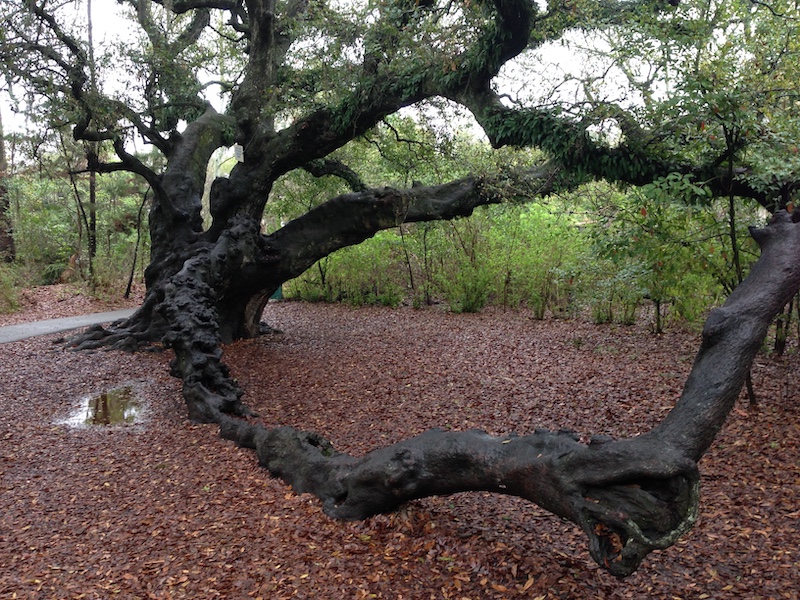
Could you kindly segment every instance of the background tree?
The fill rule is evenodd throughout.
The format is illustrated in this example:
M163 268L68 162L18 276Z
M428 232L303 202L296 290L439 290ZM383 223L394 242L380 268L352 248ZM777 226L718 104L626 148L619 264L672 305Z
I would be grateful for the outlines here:
M82 144L71 139L68 131L32 130L25 133L16 132L10 139L15 158L12 176L8 177L9 222L13 227L16 260L7 268L17 281L24 281L34 285L86 281L97 294L104 295L135 269L140 275L144 268L141 259L135 255L135 246L147 247L149 240L141 231L138 215L146 187L138 176L121 172L98 178L96 196L99 207L96 226L97 251L92 275L89 270L88 255L89 212L88 208L89 180L83 174L86 168L85 150Z
M770 180L748 178L748 163L730 173L728 145L697 148L684 139L691 124L703 131L699 112L672 100L653 102L659 84L687 90L678 100L692 101L692 80L668 81L670 61L654 61L660 73L627 99L596 92L605 74L578 78L578 95L539 102L507 97L497 86L500 71L522 73L517 57L575 37L632 32L641 44L685 57L703 40L720 40L722 3L697 2L676 8L659 0L550 2L545 6L526 0L331 3L301 0L122 0L142 35L136 42L95 57L97 64L121 66L129 78L98 69L97 87L91 82L92 59L80 33L86 21L69 4L53 5L46 0L8 0L0 8L0 62L11 84L24 88L34 110L54 121L72 124L75 139L113 148L116 160L94 157L89 169L103 174L123 170L141 175L154 192L150 211L151 261L146 273L147 295L141 308L129 320L83 335L80 348L103 346L133 350L159 341L174 350L173 373L183 379L183 392L191 419L220 423L224 435L256 450L263 465L301 490L317 493L330 515L359 519L418 496L476 489L517 494L579 524L587 534L593 558L618 576L631 573L650 550L670 545L695 522L698 500L698 464L731 407L770 321L799 287L797 227L785 213L756 234L764 254L750 276L708 320L701 350L681 401L657 430L634 439L584 444L569 434L544 432L502 440L477 432L431 432L358 460L336 453L322 437L282 428L274 431L238 418L250 414L222 359L221 343L260 334L263 306L280 284L304 272L319 259L398 224L467 216L478 206L498 202L518 188L543 194L596 178L638 186L675 171L704 184L715 195L748 197L774 209L794 183L786 172ZM393 114L411 106L446 101L467 109L493 146L539 147L548 160L499 173L401 189L369 187L337 154ZM297 169L344 180L352 191L329 199L270 233L262 233L262 216L279 178ZM239 145L243 159L210 186L210 225L204 225L202 200L208 162L219 147ZM775 24L788 31L782 9L737 2L744 29ZM158 164L134 152L133 141L154 147L167 162ZM226 108L216 110L203 93L210 87L220 91ZM744 128L736 143L751 144Z
M15 251L10 216L10 203L8 190L6 182L8 175L8 167L5 148L5 140L3 132L2 117L0 113L0 255L4 261L12 261L15 255Z

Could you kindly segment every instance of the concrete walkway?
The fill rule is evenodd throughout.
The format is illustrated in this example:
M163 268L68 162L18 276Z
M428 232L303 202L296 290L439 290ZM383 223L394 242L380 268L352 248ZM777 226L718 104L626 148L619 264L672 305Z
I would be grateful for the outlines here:
M136 309L125 309L114 311L40 321L0 327L0 343L7 343L41 335L56 333L87 327L91 325L107 323L129 317Z

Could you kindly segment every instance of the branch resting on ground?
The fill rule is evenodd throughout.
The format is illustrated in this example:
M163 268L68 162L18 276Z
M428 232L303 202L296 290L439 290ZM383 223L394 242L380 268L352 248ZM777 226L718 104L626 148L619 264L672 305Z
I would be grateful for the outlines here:
M538 431L521 437L494 437L480 431L450 432L433 430L358 458L336 452L330 442L318 435L286 427L270 429L221 414L220 435L256 452L261 465L299 491L312 493L322 500L325 512L335 518L358 519L393 510L407 500L457 492L483 490L519 496L579 525L588 537L591 556L612 574L622 577L632 574L650 551L669 547L692 527L698 514L699 476L696 462L709 446L730 411L772 318L800 288L800 227L786 212L779 212L766 228L751 231L763 252L748 277L721 308L711 312L703 333L703 342L681 399L665 420L650 432L636 438L618 440L596 439L585 445L571 432Z
M579 524L589 538L590 552L596 561L618 577L632 573L650 550L672 546L695 522L699 495L697 464L666 447L651 446L634 440L608 441L598 440L588 445L580 443L574 433L541 431L522 437L493 437L481 431L448 432L436 429L357 458L336 452L328 441L318 435L287 427L270 429L225 417L221 421L221 435L255 451L262 466L300 492L310 492L322 500L325 513L335 518L355 520L396 509L407 500L468 491L489 491L522 497L555 514Z

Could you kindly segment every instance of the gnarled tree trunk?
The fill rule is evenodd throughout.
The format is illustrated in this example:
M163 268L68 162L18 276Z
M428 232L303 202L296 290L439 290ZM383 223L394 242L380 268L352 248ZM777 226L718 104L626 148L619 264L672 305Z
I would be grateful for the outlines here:
M336 247L357 242L398 221L469 214L473 206L492 201L478 181L467 179L443 186L405 190L368 190L340 196L269 236L261 235L255 222L240 216L213 244L207 243L150 295L153 305L142 307L162 325L164 343L174 349L173 373L182 378L190 417L195 421L220 423L222 436L254 450L263 466L301 492L311 492L321 499L326 513L336 518L359 519L394 509L407 500L434 495L480 490L519 496L579 525L588 536L590 552L596 561L614 575L625 576L633 572L650 551L673 545L696 521L699 497L698 462L713 440L732 407L772 319L800 288L800 227L787 212L778 212L767 227L751 231L763 253L749 275L722 307L712 310L704 327L702 343L682 395L673 410L651 431L635 438L617 440L595 437L583 444L575 433L540 430L516 437L493 437L481 431L450 432L435 430L357 458L336 452L331 443L320 435L287 428L269 429L236 417L248 415L239 390L222 361L221 341L243 333L253 334L265 297L282 281L296 275ZM101 345L116 334L122 340L130 322L82 338L83 347ZM242 297L241 301L225 312L225 298Z
M79 349L104 347L133 351L145 345L161 343L175 350L172 373L182 378L190 418L199 422L217 422L223 414L246 415L250 412L241 402L242 392L230 378L222 359L221 344L259 335L263 328L260 319L267 300L282 283L300 275L321 258L342 247L357 244L379 231L407 222L469 216L476 206L497 202L498 198L485 189L481 180L468 178L442 185L398 190L389 188L361 190L333 198L270 235L260 234L260 222L242 210L221 216L226 226L201 231L196 219L185 216L191 211L199 215L199 204L183 206L171 198L157 200L154 210L160 213L151 219L151 235L161 241L146 273L147 291L144 303L133 316L104 328L96 327L72 339ZM183 179L175 187L174 197L183 199L196 193L196 182ZM231 183L222 179L218 196L231 192ZM257 195L248 206L263 201ZM171 219L163 207L176 214Z

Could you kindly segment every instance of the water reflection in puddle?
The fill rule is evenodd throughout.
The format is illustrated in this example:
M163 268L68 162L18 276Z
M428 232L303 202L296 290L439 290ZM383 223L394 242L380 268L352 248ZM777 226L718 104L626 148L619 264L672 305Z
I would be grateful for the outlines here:
M136 397L135 391L132 386L123 386L105 391L97 395L84 398L82 404L74 414L64 422L69 425L76 426L86 425L90 426L97 425L122 425L135 423L141 416L142 408Z

